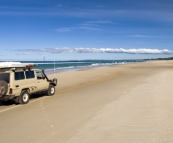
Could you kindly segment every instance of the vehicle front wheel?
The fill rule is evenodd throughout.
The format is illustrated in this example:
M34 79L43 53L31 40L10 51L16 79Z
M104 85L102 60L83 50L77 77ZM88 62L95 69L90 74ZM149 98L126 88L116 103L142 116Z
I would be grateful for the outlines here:
M28 92L24 90L25 91L22 91L19 97L19 103L22 104L27 104L29 102L30 96Z
M55 94L55 89L54 85L50 84L47 92L48 95L51 96Z

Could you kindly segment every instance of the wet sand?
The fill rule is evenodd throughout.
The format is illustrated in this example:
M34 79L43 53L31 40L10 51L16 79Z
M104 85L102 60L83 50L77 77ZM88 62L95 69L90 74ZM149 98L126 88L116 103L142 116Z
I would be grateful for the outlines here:
M4 105L0 106L0 133L1 141L5 143L17 142L34 143L88 143L163 143L173 143L173 87L173 61L151 61L153 62L148 62L98 68L72 72L57 73L48 76L58 78L58 85L56 88L56 94L51 97L45 96L33 99L26 105Z

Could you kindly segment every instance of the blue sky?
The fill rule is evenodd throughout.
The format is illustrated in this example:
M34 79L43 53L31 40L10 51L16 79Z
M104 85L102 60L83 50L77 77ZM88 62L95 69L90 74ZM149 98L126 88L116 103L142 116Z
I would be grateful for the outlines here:
M169 57L173 56L173 1L169 0L99 0L23 0L0 0L0 60L42 60L43 54L47 60L71 60L94 59L133 59L146 58Z

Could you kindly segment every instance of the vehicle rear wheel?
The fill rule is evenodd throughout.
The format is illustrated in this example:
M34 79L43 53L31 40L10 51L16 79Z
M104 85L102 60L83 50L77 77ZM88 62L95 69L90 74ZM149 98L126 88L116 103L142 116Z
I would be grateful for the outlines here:
M30 96L28 92L24 90L25 91L22 91L19 97L19 103L22 104L27 104L29 102Z
M55 94L55 89L54 85L50 84L47 92L48 95L51 96Z
M7 93L8 89L8 85L6 81L2 80L0 80L0 97L1 97Z

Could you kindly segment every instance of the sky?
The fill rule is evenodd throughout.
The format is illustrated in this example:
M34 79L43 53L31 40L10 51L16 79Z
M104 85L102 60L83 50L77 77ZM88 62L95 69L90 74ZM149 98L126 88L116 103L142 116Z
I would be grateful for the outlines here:
M43 54L46 60L73 60L96 59L112 60L123 59L139 59L173 57L173 0L14 0L0 0L0 61L23 60L43 60Z

